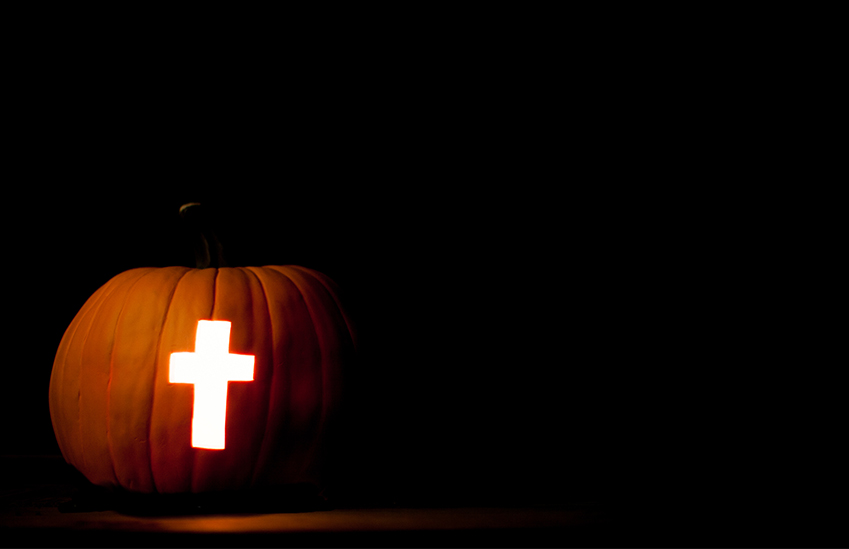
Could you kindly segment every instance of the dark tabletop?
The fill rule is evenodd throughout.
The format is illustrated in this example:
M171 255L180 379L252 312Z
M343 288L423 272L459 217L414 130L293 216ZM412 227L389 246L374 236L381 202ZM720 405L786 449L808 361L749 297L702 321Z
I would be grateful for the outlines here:
M838 508L807 503L783 510L773 506L747 507L736 502L630 501L623 499L605 501L515 502L457 501L400 501L330 498L306 491L277 492L278 498L263 494L214 499L188 496L171 500L118 497L88 485L58 456L3 456L3 484L0 493L0 532L4 547L116 547L223 546L438 547L652 547L755 547L840 546L842 513Z

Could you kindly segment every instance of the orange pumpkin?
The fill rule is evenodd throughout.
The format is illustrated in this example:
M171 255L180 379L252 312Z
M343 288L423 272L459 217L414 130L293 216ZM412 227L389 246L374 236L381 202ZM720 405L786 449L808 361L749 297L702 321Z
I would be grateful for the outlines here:
M199 493L303 482L321 483L326 434L340 403L343 370L354 349L354 335L334 283L322 273L296 266L191 269L186 267L142 268L122 272L100 288L84 305L65 332L55 359L49 389L50 413L56 437L64 458L96 485L145 493ZM226 448L216 451L191 446L194 386L169 381L170 354L194 350L198 320L230 320L229 353L255 356L252 383L229 382L226 399Z

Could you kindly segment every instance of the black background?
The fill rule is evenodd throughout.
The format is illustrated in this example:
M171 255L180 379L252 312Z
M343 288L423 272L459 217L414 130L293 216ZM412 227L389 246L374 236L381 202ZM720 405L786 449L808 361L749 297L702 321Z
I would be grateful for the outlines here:
M800 375L823 366L799 331L786 337L800 305L788 289L805 260L786 251L797 245L791 193L769 185L762 166L781 159L749 137L753 127L771 123L750 71L735 71L730 85L696 47L684 53L647 40L639 50L598 38L564 39L561 34L539 32L437 52L431 42L397 51L386 42L326 50L313 42L270 57L188 45L166 55L139 47L114 54L99 45L72 51L32 44L17 69L10 115L5 225L6 348L16 350L6 364L2 398L3 454L57 453L46 402L51 363L64 330L88 296L114 275L132 267L192 264L192 255L177 213L183 203L199 200L216 215L218 232L233 265L298 264L324 271L342 287L363 337L349 437L346 489L366 500L415 503L612 501L721 502L749 512L808 493L829 498L836 482L838 394Z

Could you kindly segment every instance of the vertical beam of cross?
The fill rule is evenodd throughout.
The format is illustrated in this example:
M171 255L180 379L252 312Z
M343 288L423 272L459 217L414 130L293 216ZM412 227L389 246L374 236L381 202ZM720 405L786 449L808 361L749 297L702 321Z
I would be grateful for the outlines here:
M197 448L212 449L224 449L228 382L233 381L253 381L255 355L229 354L229 345L231 322L200 320L197 327L194 352L178 352L170 354L169 381L173 383L189 383L194 385L194 398L192 428L192 446Z

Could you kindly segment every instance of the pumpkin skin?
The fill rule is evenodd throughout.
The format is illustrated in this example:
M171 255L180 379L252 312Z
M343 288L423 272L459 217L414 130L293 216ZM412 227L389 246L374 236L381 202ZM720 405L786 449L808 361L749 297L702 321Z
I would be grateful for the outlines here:
M343 369L355 350L355 336L334 282L319 272L296 266L191 269L178 267L132 269L116 276L89 298L63 335L54 363L49 388L50 414L62 456L95 485L144 493L200 493L304 482L321 484L327 431L341 401ZM254 382L228 384L225 450L199 450L191 446L193 385L169 383L170 353L193 350L197 324L199 319L231 321L230 353L255 355Z

